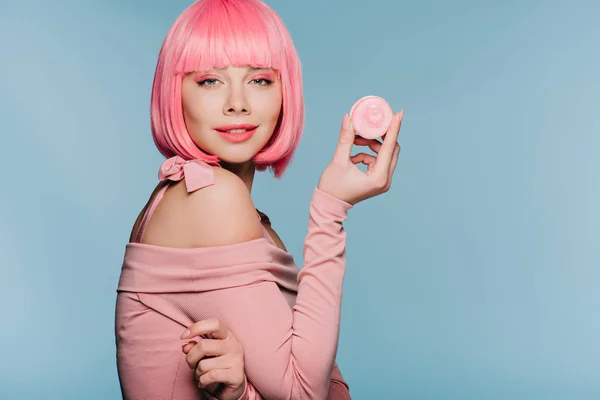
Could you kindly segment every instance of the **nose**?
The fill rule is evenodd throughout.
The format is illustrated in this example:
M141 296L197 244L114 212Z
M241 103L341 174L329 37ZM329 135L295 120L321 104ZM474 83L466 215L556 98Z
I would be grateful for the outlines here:
M250 114L250 107L242 87L234 86L230 86L228 97L224 105L224 110L223 110L226 115Z

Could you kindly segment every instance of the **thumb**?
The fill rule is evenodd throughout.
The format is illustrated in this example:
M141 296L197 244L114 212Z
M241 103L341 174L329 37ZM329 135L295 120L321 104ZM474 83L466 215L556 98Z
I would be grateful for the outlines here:
M333 163L341 164L349 162L351 153L355 138L355 134L353 126L351 121L347 113L344 116L342 125L336 150L333 159Z

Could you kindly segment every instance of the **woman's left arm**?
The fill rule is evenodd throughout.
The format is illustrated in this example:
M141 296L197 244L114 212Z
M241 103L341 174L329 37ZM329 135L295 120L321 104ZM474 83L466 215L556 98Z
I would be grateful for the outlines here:
M243 372L243 392L237 400L264 400L262 396L248 380L245 374L243 358L243 348L233 333L226 329L220 322L217 329L223 332L214 331L211 335L215 340L222 337L235 344L223 347L229 350L228 354L221 354L227 357L232 364L230 367L241 367L240 376ZM211 370L201 365L202 359L196 363L187 360L194 356L189 352L197 345L196 341L186 343L181 350L190 357L186 359L189 366L195 370L195 378L199 383L205 397L210 400L219 400L231 398L231 394L240 386L230 387L225 386L226 392L221 389L218 395L214 392L219 387L223 388L223 384L218 382L207 385L202 385L200 377ZM328 395L326 400L351 400L348 383L346 383L336 362L335 362L332 370Z

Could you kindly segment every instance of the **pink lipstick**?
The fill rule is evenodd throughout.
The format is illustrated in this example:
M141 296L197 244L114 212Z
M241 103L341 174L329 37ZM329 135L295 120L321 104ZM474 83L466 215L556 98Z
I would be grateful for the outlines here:
M230 125L226 125L215 128L219 135L230 142L237 143L243 142L249 140L253 136L256 131L257 127L256 125L246 124L232 124Z

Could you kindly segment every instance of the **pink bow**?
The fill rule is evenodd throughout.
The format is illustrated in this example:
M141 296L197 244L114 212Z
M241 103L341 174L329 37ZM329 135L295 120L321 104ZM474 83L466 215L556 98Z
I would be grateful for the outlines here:
M179 181L185 177L185 182L188 193L210 185L214 185L214 172L211 166L204 161L197 159L189 160L185 160L179 156L175 156L164 161L159 170L158 176L161 181L167 180L175 181Z

